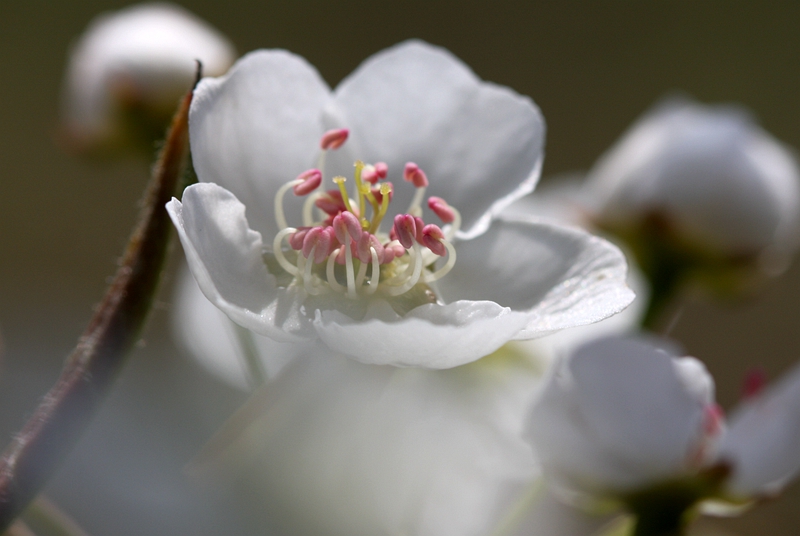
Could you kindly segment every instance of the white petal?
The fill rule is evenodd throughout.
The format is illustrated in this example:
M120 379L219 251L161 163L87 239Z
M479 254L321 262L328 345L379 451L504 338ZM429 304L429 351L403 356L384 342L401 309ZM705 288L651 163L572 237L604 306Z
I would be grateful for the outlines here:
M174 303L175 307L172 315L174 336L188 352L194 358L212 374L232 386L244 390L253 385L253 379L247 361L245 345L250 347L258 359L263 375L272 379L293 358L305 348L301 345L292 343L279 343L269 338L258 335L235 324L203 295L192 275L184 267L179 277Z
M713 381L696 359L688 366L681 360L675 360L652 346L638 341L615 339L603 339L581 347L554 375L532 413L531 436L544 469L559 485L578 493L620 492L651 484L656 481L679 476L690 470L691 457L702 440L705 409L712 396ZM701 377L690 381L686 378L691 372Z
M260 233L249 228L244 207L230 192L215 184L196 184L185 189L182 203L175 198L166 205L177 229L191 270L205 296L239 325L286 342L303 340L294 334L302 334L305 326L297 299L292 299L288 290L276 288L274 277L268 273L262 257L263 246Z
M745 402L732 413L728 432L720 449L720 459L732 461L733 469L730 492L744 498L774 493L782 488L800 470L800 366L796 366L791 372L774 386L755 399Z
M269 240L277 233L273 207L275 193L281 185L296 178L299 173L316 166L320 137L324 131L322 112L330 98L330 90L315 69L302 58L281 50L251 52L238 61L226 76L218 79L204 79L196 89L190 112L190 134L193 162L200 181L217 183L231 191L248 205L251 226ZM287 214L300 214L301 201L290 194L286 196ZM300 223L289 218L289 225Z
M525 511L515 527L506 534L510 536L530 536L534 535L551 536L595 536L601 534L600 530L611 522L616 517L615 513L590 514L561 500L548 489L543 489L533 499L533 504Z
M521 221L497 220L481 237L457 243L457 261L452 271L438 283L444 301L461 300L490 300L517 312L523 312L529 317L524 329L516 335L516 339L528 339L542 336L562 329L596 322L619 312L633 300L634 296L626 284L626 261L620 250L608 242L578 229L544 221Z
M545 128L541 113L533 102L507 88L480 81L468 67L446 50L418 41L407 41L371 57L336 88L336 101L342 111L344 124L351 128L353 149L359 158L368 161L386 161L389 165L389 175L395 186L393 208L405 212L414 191L409 184L402 184L402 168L407 161L414 161L425 171L430 181L428 194L442 197L461 211L465 232L480 223L473 232L483 231L489 219L480 219L490 208L495 214L515 199L532 190L539 177L542 159Z
M112 13L103 14L94 19L80 40L72 47L63 96L63 110L70 134L78 137L79 143L101 143L109 138L120 134L119 129L124 128L124 99L134 100L141 107L150 112L161 111L166 114L172 113L178 100L191 86L196 70L195 60L202 60L205 73L212 76L223 75L236 58L234 47L223 35L191 13L175 5L152 3L135 5Z
M237 442L226 451L224 458L240 467L242 476L250 478L257 504L282 535L391 536L403 533L418 536L485 536L497 525L513 489L522 487L537 475L531 450L520 437L525 411L539 384L540 368L527 356L504 354L455 369L439 371L366 365L332 355L312 355L293 361L267 389L265 403L253 411L255 420Z
M528 320L525 316L487 301L477 302L461 301L445 305L430 304L417 307L401 318L390 307L386 302L381 300L371 305L363 321L356 321L336 310L318 311L314 325L321 340L332 350L346 354L363 363L441 369L454 367L477 360L495 351L514 337L525 325Z

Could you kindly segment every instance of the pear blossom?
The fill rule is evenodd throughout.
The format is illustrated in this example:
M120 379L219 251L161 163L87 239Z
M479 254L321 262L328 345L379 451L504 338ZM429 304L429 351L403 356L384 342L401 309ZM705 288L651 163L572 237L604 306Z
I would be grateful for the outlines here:
M588 174L583 199L589 201L595 223L629 241L635 249L645 247L644 242L661 241L656 247L678 250L682 256L705 265L753 265L770 270L780 268L796 247L800 220L800 171L793 152L756 124L744 110L731 106L705 106L682 99L670 99L658 105L631 126L618 143L599 160Z
M800 468L800 371L798 367L778 384L744 401L728 422L714 399L714 381L700 361L690 357L673 357L668 351L639 340L605 338L586 344L557 365L530 414L529 435L551 487L566 501L580 505L616 504L630 506L632 501L650 491L678 489L689 494L690 503L709 500L738 504L773 494L797 473Z
M236 59L236 52L229 40L208 24L179 6L166 3L145 3L132 6L96 17L71 49L63 90L62 104L65 127L70 144L79 149L95 149L129 142L136 121L139 128L149 121L160 136L180 97L190 88L196 72L196 60L202 61L205 74L214 76L223 75Z
M534 188L541 165L545 124L531 100L479 79L448 51L412 40L371 57L332 92L309 63L287 51L267 50L247 54L223 78L203 80L196 90L190 113L190 136L194 167L201 182L186 189L182 198L167 205L179 233L192 272L205 296L240 326L282 342L320 341L330 349L365 363L446 368L474 361L497 350L510 340L534 338L569 327L595 322L622 310L634 297L625 284L625 259L613 245L580 231L550 223L495 218L510 202Z

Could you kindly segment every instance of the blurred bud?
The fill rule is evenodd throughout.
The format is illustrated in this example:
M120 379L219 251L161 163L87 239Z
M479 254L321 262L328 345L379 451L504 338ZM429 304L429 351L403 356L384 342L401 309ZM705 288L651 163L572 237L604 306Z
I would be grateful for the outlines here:
M205 22L180 7L164 3L151 3L132 6L113 13L102 14L93 20L83 35L72 45L62 95L62 119L66 142L69 148L82 153L141 147L151 152L154 140L161 138L180 97L190 88L196 72L196 59L202 62L204 76L218 76L224 74L237 57L234 48L225 37Z
M657 107L635 123L617 144L601 158L589 174L587 186L594 196L596 224L628 242L646 272L654 264L679 266L719 277L734 268L760 268L769 274L780 271L796 247L800 205L800 170L791 151L761 128L742 110L727 106L704 106L681 100L671 100Z

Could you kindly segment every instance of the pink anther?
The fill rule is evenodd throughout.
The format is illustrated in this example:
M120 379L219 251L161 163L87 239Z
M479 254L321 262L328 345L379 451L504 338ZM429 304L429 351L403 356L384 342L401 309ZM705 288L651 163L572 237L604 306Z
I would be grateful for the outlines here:
M322 263L327 257L331 243L331 236L323 227L314 227L308 231L304 239L302 247L302 254L308 259L313 248L314 254L313 262L317 263Z
M419 188L423 187L427 187L429 183L426 175L418 165L412 162L408 162L405 166L404 173L404 179L409 182L413 183L415 187Z
M302 248L304 239L311 227L300 227L295 233L291 234L288 240L290 247L295 250L301 250Z
M429 224L424 227L422 234L422 243L435 254L439 256L445 256L447 251L442 241L445 237L445 236L441 229L435 224Z
M455 218L455 213L445 200L439 197L433 196L428 199L428 207L441 219L443 223L452 223Z
M762 393L767 383L767 376L764 370L758 367L749 370L745 376L742 388L742 398L747 399L754 398Z
M346 245L348 243L347 234L353 241L358 241L362 234L362 228L358 219L353 213L345 211L337 215L333 220L332 224L335 235L339 242Z
M397 239L403 247L407 249L412 247L414 241L417 235L416 223L414 217L409 214L402 214L395 216L393 229Z
M415 217L416 234L415 239L416 237L417 242L423 245L423 230L426 225L421 217Z
M330 216L334 216L341 212L345 211L346 207L343 200L341 192L338 190L328 190L315 201L315 206Z
M381 264L387 264L392 262L396 258L402 257L405 253L405 249L402 245L398 243L393 241L388 244L384 247L383 254L383 259L381 260Z
M322 183L322 175L320 171L316 169L310 169L298 175L297 180L303 180L303 182L298 184L293 187L294 194L298 196L304 196L315 190Z
M334 150L339 148L347 141L349 134L349 129L334 129L326 132L321 138L320 145L323 150Z
M373 165L369 165L365 167L362 173L362 179L367 182L373 184L377 183L379 179L385 179L388 172L388 167L386 163L382 162L379 162Z

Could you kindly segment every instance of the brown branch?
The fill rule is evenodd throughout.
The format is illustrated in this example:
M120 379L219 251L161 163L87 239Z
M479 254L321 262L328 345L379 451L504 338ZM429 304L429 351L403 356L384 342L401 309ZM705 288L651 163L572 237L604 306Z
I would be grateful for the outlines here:
M165 259L172 225L165 208L183 176L188 154L188 111L192 95L191 90L182 101L174 118L145 195L139 219L125 251L114 279L54 385L46 395L33 415L6 448L0 460L0 533L7 529L39 492L70 451L99 407L122 366L129 351L137 342L157 289Z

